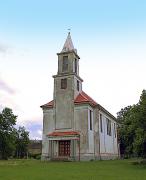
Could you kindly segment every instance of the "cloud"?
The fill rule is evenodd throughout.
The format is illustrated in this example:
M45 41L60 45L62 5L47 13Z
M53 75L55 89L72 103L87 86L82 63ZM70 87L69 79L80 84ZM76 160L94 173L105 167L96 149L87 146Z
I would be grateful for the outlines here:
M0 44L0 53L5 53L3 54L7 53L8 49L8 47L6 45L2 44Z
M17 129L19 126L23 126L25 127L28 132L29 130L29 135L30 139L34 139L41 140L42 138L42 122L40 119L38 122L37 118L35 122L33 118L33 120L20 122L18 120L17 127L16 125Z
M1 103L0 106L0 113L4 108L2 104Z
M26 128L30 133L29 136L30 134L30 139L42 139L42 124L41 123L37 123L33 122L33 123L28 124L27 123Z
M0 78L0 92L1 90L6 92L7 92L7 93L12 95L15 94L14 88L13 90L5 81Z

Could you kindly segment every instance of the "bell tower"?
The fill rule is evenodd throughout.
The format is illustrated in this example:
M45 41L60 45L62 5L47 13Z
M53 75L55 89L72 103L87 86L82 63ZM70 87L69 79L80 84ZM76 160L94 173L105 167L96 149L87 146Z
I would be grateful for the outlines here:
M77 51L74 47L72 41L70 33L68 33L68 35L62 50L61 52L57 54L58 56L58 74L76 73L74 74L79 75L79 61L80 57L77 55Z
M54 106L55 129L74 129L74 100L77 96L82 90L82 84L83 80L79 77L79 60L80 58L77 53L77 50L74 48L70 33L71 32L69 32L66 40L63 47L62 51L59 53L57 53L58 57L58 70L57 75L53 75L54 81Z

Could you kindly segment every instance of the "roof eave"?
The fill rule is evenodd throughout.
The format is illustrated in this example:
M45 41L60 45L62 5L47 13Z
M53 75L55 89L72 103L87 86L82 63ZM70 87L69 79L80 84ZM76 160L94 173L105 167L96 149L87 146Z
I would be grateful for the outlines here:
M45 109L52 109L54 107L52 106L47 106L44 105L40 106L40 108Z
M79 59L80 59L79 55L74 51L76 50L69 50L67 51L66 51L58 53L56 54L59 55L63 54L74 53L77 57Z
M99 110L101 110L112 118L116 121L117 121L117 118L114 116L102 106L99 104L95 105L97 106Z
M97 106L95 105L94 105L88 101L84 102L74 102L75 105L83 105L84 104L89 105L94 108L95 107Z

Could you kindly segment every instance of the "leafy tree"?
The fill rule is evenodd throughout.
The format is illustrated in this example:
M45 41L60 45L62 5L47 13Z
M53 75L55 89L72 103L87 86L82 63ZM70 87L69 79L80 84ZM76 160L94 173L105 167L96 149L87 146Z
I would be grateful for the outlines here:
M142 156L146 157L146 90L143 90L139 101L136 105L126 107L119 112L117 114L117 118L119 122L119 131L120 147L121 153L126 155L128 156L133 155Z
M29 132L25 130L25 127L21 127L21 125L17 131L16 140L16 151L15 156L18 158L25 158L23 157L27 156L28 149L29 139Z
M0 114L0 158L5 159L9 159L7 158L11 156L11 154L12 156L15 149L15 144L16 132L16 128L15 130L14 126L16 123L17 116L15 116L10 108L4 108Z
M135 143L134 141L135 145L135 150L138 154L142 154L145 158L146 156L146 90L143 90L141 95L140 98L138 105L139 105L139 110L138 115L139 113L139 118L137 118L137 122L138 126L136 132Z

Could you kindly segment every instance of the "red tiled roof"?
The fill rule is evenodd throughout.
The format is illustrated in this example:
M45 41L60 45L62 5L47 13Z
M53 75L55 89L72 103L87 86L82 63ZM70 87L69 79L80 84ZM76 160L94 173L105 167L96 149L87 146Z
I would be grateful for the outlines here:
M87 103L94 107L95 106L98 104L89 96L83 91L76 97L76 99L74 101L75 104L83 104ZM54 100L53 100L49 102L48 103L41 106L39 107L44 108L53 108L54 104Z
M68 131L64 132L53 132L48 134L48 136L68 136L79 135L79 132L75 131Z
M53 100L49 102L48 103L41 106L39 107L44 108L46 108L44 107L49 108L53 108L54 102L54 100Z
M76 97L76 98L74 102L76 104L81 104L88 103L92 106L96 106L97 104L94 100L83 91Z
M94 107L97 105L98 105L99 109L103 111L116 120L116 118L104 108L99 104L95 103L97 102L95 101L83 91L80 93L79 94L74 101L74 104L78 105L83 104L89 104ZM53 108L54 104L54 100L53 100L48 103L41 106L39 107L44 108Z

